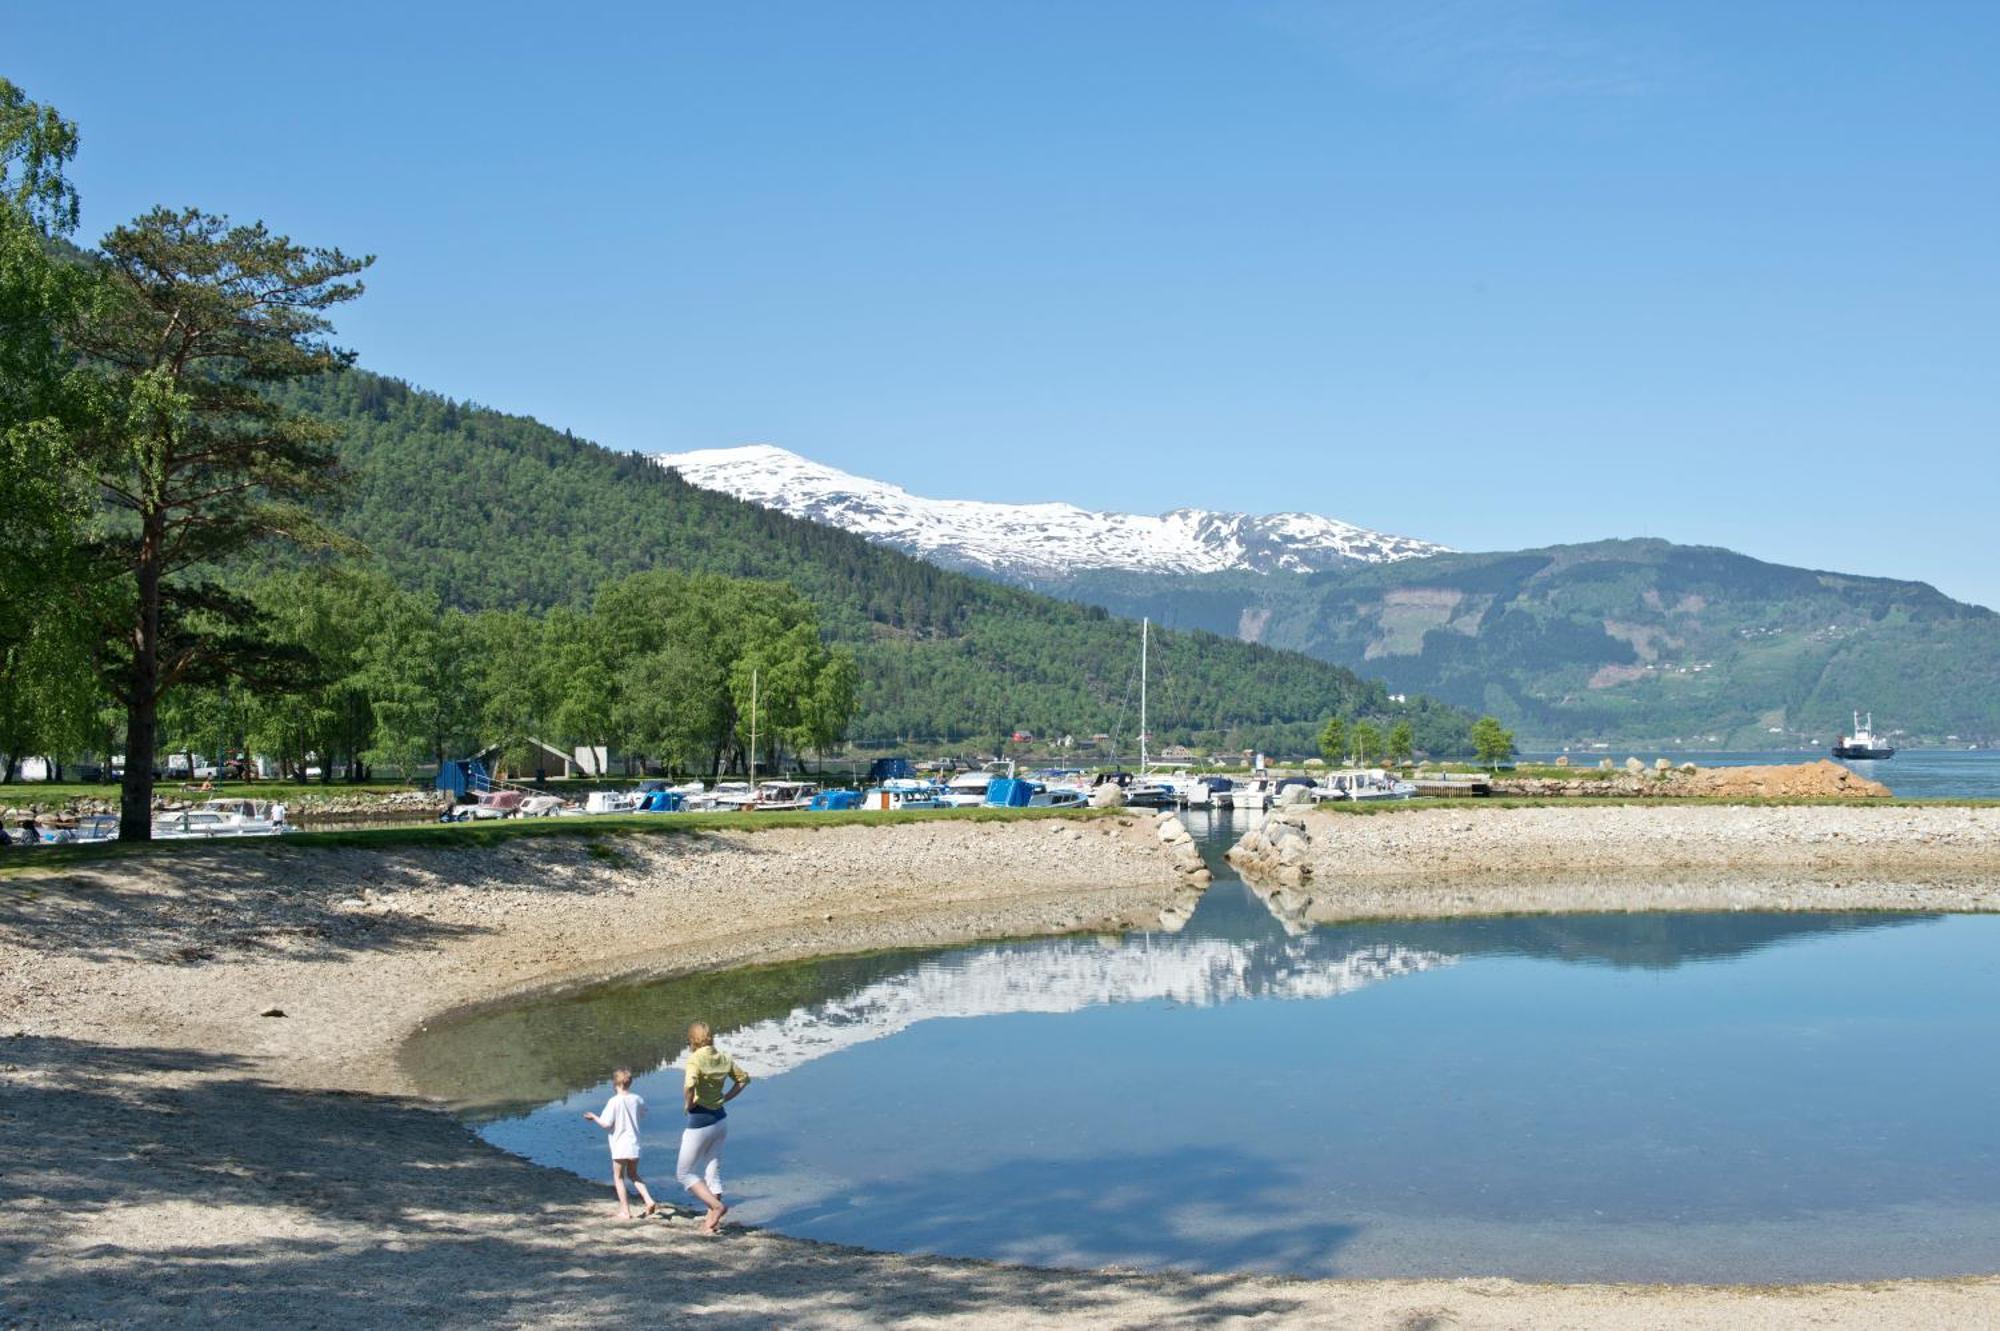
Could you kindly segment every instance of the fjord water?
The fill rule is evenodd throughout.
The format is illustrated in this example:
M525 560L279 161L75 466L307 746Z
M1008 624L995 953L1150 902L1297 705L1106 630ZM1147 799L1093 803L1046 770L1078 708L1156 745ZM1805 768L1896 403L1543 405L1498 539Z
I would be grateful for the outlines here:
M1886 784L1898 798L1951 800L1974 799L2000 799L2000 749L1927 748L1902 750L1888 760L1836 760L1862 777ZM1692 762L1705 767L1786 764L1815 761L1828 755L1822 750L1748 751L1668 751L1637 748L1562 754L1554 751L1523 753L1523 761L1546 762L1565 756L1579 768L1590 768L1607 756L1618 766L1628 756L1637 756L1648 768L1661 756L1673 763Z
M578 1116L602 1103L609 1068L622 1061L644 1070L646 1175L668 1196L678 1133L680 1031L695 1016L716 1021L725 1047L760 1078L732 1111L726 1175L741 1219L798 1235L883 1248L1071 1265L1115 1264L1348 1276L1503 1275L1536 1280L1784 1281L1958 1274L1992 1270L2000 1226L2000 917L1870 914L1589 915L1353 925L1290 933L1242 883L1220 880L1181 932L1048 940L815 961L551 999L482 1014L427 1033L408 1054L422 1084L455 1099L491 1143L595 1179L606 1173L603 1138ZM1235 832L1202 827L1212 853Z

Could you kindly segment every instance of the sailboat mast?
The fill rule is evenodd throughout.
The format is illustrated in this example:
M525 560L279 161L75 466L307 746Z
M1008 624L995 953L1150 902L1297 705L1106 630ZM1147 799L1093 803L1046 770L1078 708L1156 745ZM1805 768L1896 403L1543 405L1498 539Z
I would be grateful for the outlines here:
M1147 666L1149 627L1149 617L1142 619L1140 735L1141 759L1140 772L1143 776L1148 767L1147 696Z
M751 710L751 736L749 762L749 782L754 790L756 782L757 744L758 678L758 669L753 667Z

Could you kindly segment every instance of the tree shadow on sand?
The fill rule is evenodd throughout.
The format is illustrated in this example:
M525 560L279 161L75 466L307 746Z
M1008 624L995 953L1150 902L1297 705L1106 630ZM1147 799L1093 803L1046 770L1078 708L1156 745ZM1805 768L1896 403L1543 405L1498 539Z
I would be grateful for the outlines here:
M691 831L667 835L524 837L487 846L401 845L385 849L288 845L276 840L203 846L150 857L119 857L0 878L0 938L41 950L98 959L134 959L189 964L246 960L280 951L289 960L337 960L355 953L429 946L453 937L484 932L484 926L442 923L408 907L405 893L461 889L474 894L512 892L546 895L593 895L630 887L636 875L672 873L675 861L711 852L715 834ZM777 854L732 840L733 854Z
M969 1314L1136 1324L1121 1310L1136 1292L1149 1298L1145 1325L1198 1324L1217 1316L1283 1316L1300 1306L1284 1289L1228 1278L1128 1277L877 1255L750 1232L704 1241L688 1225L610 1221L608 1189L489 1149L448 1116L418 1102L386 1096L295 1092L254 1079L236 1060L177 1049L119 1049L57 1038L0 1039L0 1323L82 1320L127 1324L490 1325L545 1321L688 1320L716 1328L890 1325ZM1130 1199L1130 1224L1143 1225L1148 1198Z

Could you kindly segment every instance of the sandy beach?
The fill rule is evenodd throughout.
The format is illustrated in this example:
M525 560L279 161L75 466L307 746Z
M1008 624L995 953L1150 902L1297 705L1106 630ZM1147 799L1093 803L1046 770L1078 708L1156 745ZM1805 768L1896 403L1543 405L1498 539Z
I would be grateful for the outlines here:
M746 1231L704 1241L687 1221L614 1222L608 1188L500 1154L414 1092L395 1057L411 1030L463 1006L623 974L667 973L867 948L1146 925L1187 911L1187 882L1148 816L532 840L477 850L369 851L252 844L0 880L0 1319L21 1326L298 1322L314 1326L597 1325L630 1320L737 1327L1282 1325L1360 1327L1964 1327L2000 1322L2000 1278L1789 1288L1538 1286L1499 1280L1352 1282L1045 1270L863 1252ZM1407 815L1343 819L1342 829L1388 837ZM1963 890L1976 901L1978 861L1966 861ZM1459 821L1523 811L1443 811ZM1989 810L1967 844L1993 836Z

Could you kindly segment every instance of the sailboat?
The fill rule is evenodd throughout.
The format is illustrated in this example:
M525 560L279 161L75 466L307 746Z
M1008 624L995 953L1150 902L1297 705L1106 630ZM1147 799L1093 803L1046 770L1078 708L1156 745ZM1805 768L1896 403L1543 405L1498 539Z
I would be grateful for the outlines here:
M1127 806L1154 808L1173 808L1179 801L1179 795L1173 786L1150 775L1149 738L1147 718L1148 686L1148 656L1150 619L1145 617L1142 621L1142 634L1140 672L1140 761L1138 774L1124 787Z

